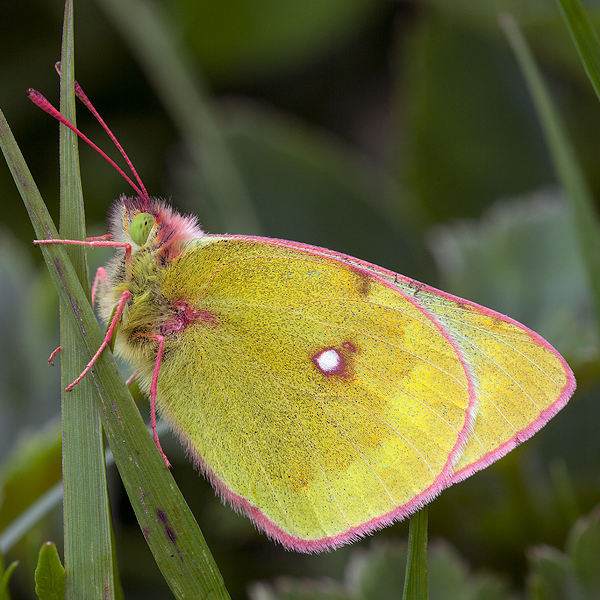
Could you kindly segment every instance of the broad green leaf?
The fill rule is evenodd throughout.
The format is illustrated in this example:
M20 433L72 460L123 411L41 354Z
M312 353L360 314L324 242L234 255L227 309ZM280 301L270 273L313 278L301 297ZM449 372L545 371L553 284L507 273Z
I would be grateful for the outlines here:
M569 591L572 585L569 572L570 566L568 557L554 548L547 546L539 546L530 550L528 554L528 561L530 566L529 587L532 600L570 600Z
M396 600L401 597L401 591L403 590L408 556L407 544L375 543L366 551L360 551L354 552L346 570L346 586L355 591L356 595L363 600Z
M35 571L36 594L40 600L63 600L65 597L65 571L58 554L55 544L52 542L45 542L42 546L39 553L37 567Z
M537 331L577 364L588 360L595 347L593 307L584 265L581 259L574 222L565 198L559 191L547 189L524 197L503 200L496 203L478 220L464 220L431 229L428 233L429 245L440 271L442 289L507 314Z
M298 580L289 577L281 578L272 583L253 584L249 591L250 600L399 600L404 583L404 576L407 554L407 545L389 540L377 540L362 548L354 548L347 563L344 583L329 579ZM509 594L507 582L493 573L473 571L455 549L445 542L439 540L431 544L428 560L429 588L431 600L516 600L516 596Z

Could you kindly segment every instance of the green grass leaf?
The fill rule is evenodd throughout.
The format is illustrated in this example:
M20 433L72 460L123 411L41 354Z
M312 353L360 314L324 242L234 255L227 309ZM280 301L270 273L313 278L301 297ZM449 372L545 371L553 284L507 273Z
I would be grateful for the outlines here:
M568 28L574 44L580 56L588 76L599 99L600 99L600 41L580 1L581 0L556 0L559 6Z
M409 525L408 554L406 568L406 574L404 585L403 600L428 600L429 596L428 591L427 559L428 517L428 509L426 505L419 511L411 516Z
M0 578L0 600L10 600L10 595L8 585L13 572L18 565L18 561L13 561L5 571L4 568L4 562L0 554L0 572L2 575Z
M67 574L64 596L68 599L85 598L91 600L101 600L114 597L114 584L111 531L112 526L107 492L102 425L99 414L92 379L80 383L72 393L62 392L63 468L64 497L63 501L65 566ZM77 146L77 136L65 126L60 126L60 235L65 239L86 239L85 222ZM66 0L61 61L61 111L67 120L75 125L73 10L72 0ZM82 371L87 362L78 347L76 326L65 316L69 309L61 300L61 383L63 391ZM65 248L84 290L89 291L89 271L85 249L80 246L70 246ZM94 558L90 561L90 548L94 548Z

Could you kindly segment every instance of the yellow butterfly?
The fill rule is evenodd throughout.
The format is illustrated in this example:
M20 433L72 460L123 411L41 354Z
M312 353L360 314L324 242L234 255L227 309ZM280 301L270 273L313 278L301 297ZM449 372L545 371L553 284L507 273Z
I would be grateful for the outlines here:
M534 433L565 405L575 388L574 376L563 358L541 337L508 317L355 258L313 246L283 240L237 235L204 234L194 217L179 214L164 201L150 198L138 177L137 197L120 197L110 212L110 235L103 241L71 242L122 247L97 281L101 312L109 327L103 350L117 329L115 348L136 370L142 389L151 396L154 426L154 404L178 435L201 471L209 478L219 495L287 548L308 552L337 547L412 513L449 485L492 463Z

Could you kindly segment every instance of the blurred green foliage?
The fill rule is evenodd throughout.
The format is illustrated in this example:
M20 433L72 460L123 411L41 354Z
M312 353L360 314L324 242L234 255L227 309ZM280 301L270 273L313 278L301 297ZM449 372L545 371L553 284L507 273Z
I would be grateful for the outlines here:
M433 541L429 553L428 567L430 598L438 600L516 600L521 597L530 600L574 600L599 598L600 590L600 519L597 507L593 512L579 519L569 532L565 553L548 545L533 546L528 553L528 572L526 593L521 595L511 591L506 578L483 570L474 572L455 549L442 540ZM404 576L403 566L406 560L406 544L394 542L374 543L367 548L354 551L346 567L343 580L279 578L272 583L255 583L249 589L250 600L392 600L400 597Z
M207 100L264 234L316 244L361 257L504 312L535 329L563 353L575 371L580 387L569 405L534 438L491 467L443 493L429 508L430 535L444 537L455 549L431 554L431 598L501 598L526 587L526 571L530 570L529 590L543 590L548 564L568 582L597 585L577 556L597 557L593 515L580 533L568 533L576 518L590 510L600 500L599 370L588 289L573 231L523 79L495 20L503 9L513 11L540 60L595 195L600 192L600 109L557 9L551 0L481 2L477 0L324 0L299 3L288 0L239 1L171 0L161 3L165 22L194 76L208 89ZM55 483L60 471L59 434L44 427L59 412L59 373L44 361L58 343L58 302L32 243L32 229L7 169L0 165L0 329L4 340L0 348L0 517L14 517L15 493L25 503ZM140 47L132 45L128 27L101 1L75 1L76 68L78 80L128 152L151 193L172 199L176 207L197 214L208 232L223 232L226 219L205 185L205 164L194 154L179 123L158 78L139 68ZM356 545L323 555L307 556L286 552L255 531L250 522L220 504L207 484L194 472L176 443L165 434L163 444L174 465L174 474L205 534L233 598L245 598L250 583L284 576L331 581L312 598L346 598L351 574L366 586L398 551L396 541L406 539L407 524L397 524ZM58 215L57 123L27 101L24 91L33 85L57 104L59 83L53 68L59 54L63 3L56 0L29 0L5 4L0 25L0 103L52 213ZM115 472L109 476L121 575L127 598L167 598L171 596L152 560ZM81 147L82 174L90 236L104 233L103 219L112 200L128 190L124 181L89 148ZM41 540L54 535L60 551L60 514L57 510L11 552L6 561L22 560L11 579L13 598L34 598L33 573ZM470 591L462 596L434 595L436 573L450 574ZM88 113L80 109L78 125L113 155L110 144ZM252 598L305 598L290 585L286 597L266 584L252 588ZM596 25L600 24L600 1L585 4ZM466 565L500 574L475 580ZM110 253L90 252L91 265L100 265ZM392 577L404 571L394 565Z
M404 584L404 565L406 561L406 544L395 542L374 543L367 548L353 551L347 565L341 582L323 578L319 580L280 578L273 583L256 583L249 588L250 600L396 600L399 596ZM438 600L512 600L517 598L508 591L507 582L499 576L485 572L473 573L465 562L454 549L442 540L436 540L429 549L428 568L430 598Z

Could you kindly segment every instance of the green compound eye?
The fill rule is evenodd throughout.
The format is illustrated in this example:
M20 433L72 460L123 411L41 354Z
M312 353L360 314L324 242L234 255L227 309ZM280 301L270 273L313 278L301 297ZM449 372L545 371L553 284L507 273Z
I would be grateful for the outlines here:
M141 246L145 244L151 230L155 223L155 217L148 213L138 213L132 220L130 226L130 235L133 242L138 245Z

